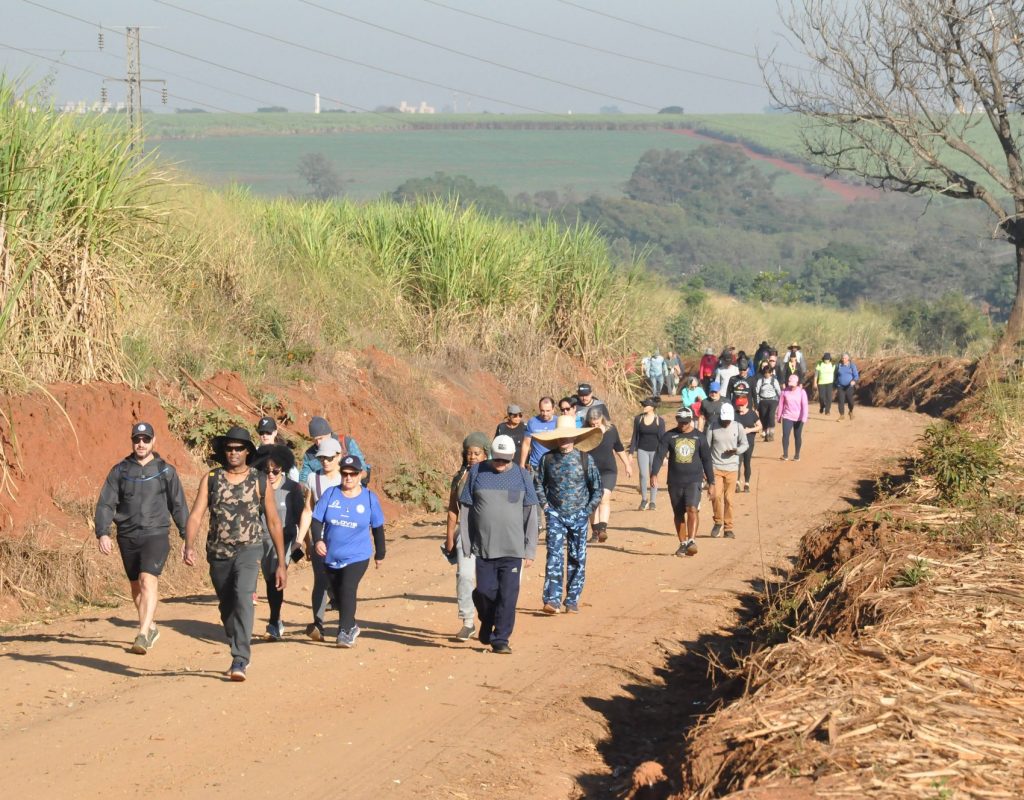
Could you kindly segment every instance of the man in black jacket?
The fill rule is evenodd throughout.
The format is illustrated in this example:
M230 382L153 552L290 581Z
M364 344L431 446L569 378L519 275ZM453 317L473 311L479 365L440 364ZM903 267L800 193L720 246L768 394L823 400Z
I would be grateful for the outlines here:
M180 535L184 536L188 512L183 488L174 467L168 464L154 451L155 433L150 423L138 422L131 429L132 453L112 468L101 491L95 513L95 531L100 552L108 556L112 551L112 540L107 531L113 521L117 532L117 543L139 617L139 631L131 649L134 654L146 654L160 636L154 620L158 596L158 580L169 553L169 521L173 519Z

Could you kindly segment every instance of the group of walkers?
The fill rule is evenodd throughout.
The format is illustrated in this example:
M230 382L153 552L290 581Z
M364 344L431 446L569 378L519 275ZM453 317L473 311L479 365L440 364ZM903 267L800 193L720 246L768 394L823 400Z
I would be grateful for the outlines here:
M541 601L544 614L578 613L586 576L587 545L607 541L611 499L621 466L629 479L637 462L641 511L657 509L659 473L667 462L667 488L680 557L696 555L701 499L706 490L714 511L710 537L734 538L734 495L749 492L756 437L772 442L777 423L782 425L782 460L800 457L809 402L803 383L807 369L798 344L791 344L780 364L779 353L763 341L752 357L728 347L717 357L708 349L691 377L674 351L664 360L656 350L645 366L648 377L672 372L680 384L681 404L670 429L658 411L665 383L654 385L633 420L628 445L623 442L607 408L586 382L561 400L541 396L536 414L527 420L521 407L511 403L493 435L473 432L462 441L461 466L451 481L443 555L455 567L460 642L476 637L496 653L509 654L522 571L535 561L540 530L545 529L546 559ZM339 618L336 646L352 648L361 632L355 618L358 587L372 560L377 567L385 557L384 516L379 498L368 486L372 469L352 436L337 435L324 417L312 417L308 431L312 441L299 463L270 416L257 422L258 447L245 428L234 427L211 441L213 468L201 479L190 511L178 473L157 454L154 426L142 421L131 427L132 453L110 470L96 507L95 528L101 553L112 553L112 522L140 623L131 651L144 655L160 637L154 620L160 576L170 552L169 528L172 518L184 541L181 555L186 566L196 564L195 542L204 516L209 515L206 556L231 654L230 680L244 681L251 657L258 573L265 578L269 611L266 637L278 641L285 635L281 615L289 565L308 557L314 576L306 636L324 642L327 605L332 602ZM812 372L821 414L828 416L835 397L841 417L853 418L853 393L860 375L846 352L836 364L826 352Z

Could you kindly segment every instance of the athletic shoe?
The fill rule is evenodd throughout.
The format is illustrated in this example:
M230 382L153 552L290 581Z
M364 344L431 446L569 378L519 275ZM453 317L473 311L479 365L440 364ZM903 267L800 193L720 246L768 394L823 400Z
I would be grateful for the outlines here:
M680 544L674 554L676 556L693 556L697 554L698 550L696 543L692 539Z
M718 538L721 534L722 529L722 525L718 523L715 523L712 528L709 535L713 538Z
M234 659L228 673L230 680L234 682L244 682L246 679L246 662L240 658L238 659Z
M844 419L844 413L840 413L838 417L838 420L841 421Z
M749 483L746 483L744 489L744 493L749 493L750 491L750 487Z
M306 626L305 632L308 637L317 642L324 641L324 634L323 629L319 627L316 623L311 623Z
M475 627L471 624L465 624L455 636L456 640L463 642L470 640L475 632Z
M780 458L781 461L788 461L789 459L787 455L782 455Z
M360 632L359 626L353 626L353 628L348 631L340 630L337 636L336 643L338 647L346 648L350 648L354 646Z
M561 609L558 604L550 603L545 603L542 610L545 614L554 615L558 614Z
M276 641L281 641L283 638L283 623L279 621L276 623L271 623L266 626L266 632L269 639Z
M852 409L848 412L848 417L850 421L852 421L854 416L854 413Z
M478 637L479 642L485 646L490 644L490 639L491 633L481 629Z
M647 501L641 501L637 509L639 511L643 511L647 509L648 505Z
M601 541L599 532L596 529L592 531L592 534L589 541L592 543L597 543Z
M151 649L156 642L159 638L160 634L158 628L154 625L150 630L147 639L147 649Z
M797 456L794 456L793 461L798 461L800 460L800 456L799 455L795 455Z
M579 609L577 605L573 604L566 603L565 608L565 613L575 614L579 614Z
M144 634L139 634L135 639L130 651L135 654L144 655L148 652L148 636Z
M653 501L648 504L648 509L646 510L652 511L656 510L656 505Z
M499 654L511 654L512 652L510 646L506 643L497 643L492 646L492 652Z
M733 539L735 539L735 535L734 531L730 530L726 530L723 535L724 535L724 538Z
M602 527L598 533L597 538L598 543L603 543L607 541L608 537L607 531L606 527Z

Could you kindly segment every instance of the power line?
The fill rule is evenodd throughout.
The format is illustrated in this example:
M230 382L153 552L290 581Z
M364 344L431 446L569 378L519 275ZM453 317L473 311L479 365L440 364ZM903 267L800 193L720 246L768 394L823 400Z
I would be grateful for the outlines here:
M763 88L763 86L736 79L710 74L636 56L564 38L547 33L500 20L433 0L421 0L424 2L460 14L489 22L507 28L583 49L677 72L696 75L701 77ZM715 45L705 45L711 47Z

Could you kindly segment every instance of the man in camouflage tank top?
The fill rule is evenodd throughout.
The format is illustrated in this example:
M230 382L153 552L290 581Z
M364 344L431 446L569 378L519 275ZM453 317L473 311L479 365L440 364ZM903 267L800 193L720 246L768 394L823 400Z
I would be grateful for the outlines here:
M268 491L264 475L250 465L257 450L247 430L235 426L224 435L212 439L214 458L222 465L203 478L187 523L183 559L191 567L195 562L194 542L203 516L209 508L210 521L206 552L212 581L218 598L220 614L231 648L232 662L227 674L233 681L244 681L251 656L251 641L254 618L253 598L263 553L263 515L278 557L276 588L284 590L287 576L282 528L272 490Z

